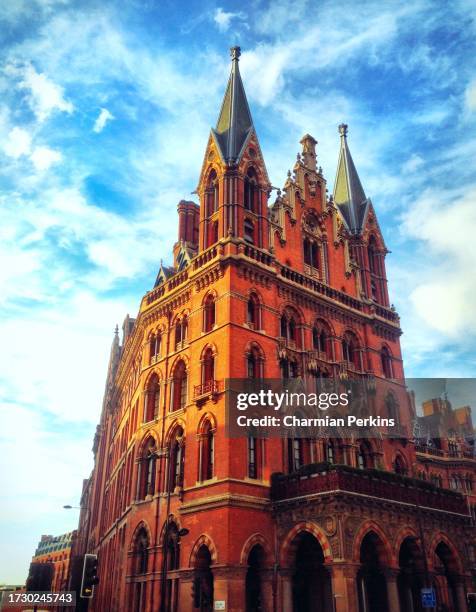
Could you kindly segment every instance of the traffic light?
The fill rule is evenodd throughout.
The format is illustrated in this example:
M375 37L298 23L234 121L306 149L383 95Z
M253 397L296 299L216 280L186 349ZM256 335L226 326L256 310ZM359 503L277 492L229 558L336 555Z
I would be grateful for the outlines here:
M99 579L97 575L98 563L97 555L93 554L85 554L84 559L80 596L82 598L93 598L94 585L99 584Z

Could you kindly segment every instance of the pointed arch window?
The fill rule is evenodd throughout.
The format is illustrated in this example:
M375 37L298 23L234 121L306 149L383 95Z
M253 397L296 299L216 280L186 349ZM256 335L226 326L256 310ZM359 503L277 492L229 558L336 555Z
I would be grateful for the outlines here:
M318 351L330 359L331 355L331 336L329 328L325 322L319 320L314 324L312 332L313 342L313 349Z
M144 422L149 422L157 418L159 414L160 396L160 382L158 377L155 373L150 377L145 394L144 415Z
M200 481L204 481L213 478L214 470L215 434L211 422L207 420L203 425L200 443Z
M171 463L170 467L171 471L170 476L170 484L169 491L173 492L176 487L182 487L183 485L185 458L185 450L184 433L183 428L179 426L175 431L171 445L171 450L170 457Z
M303 243L304 259L304 263L312 268L318 270L320 267L320 259L319 244L314 240L305 237Z
M172 409L173 411L185 408L187 397L187 372L185 362L181 359L176 366L174 371L172 387Z
M263 377L263 357L258 347L255 346L250 349L246 356L247 378L255 380Z
M326 461L332 464L335 463L335 452L334 445L332 441L330 441L326 444L325 451Z
M159 331L157 334L151 334L149 342L149 363L153 363L160 357L161 351L161 335Z
M261 440L255 437L248 437L248 477L255 479L261 478L262 463L261 454Z
M304 453L303 444L304 440L300 438L288 438L288 471L291 473L300 469L304 463Z
M214 296L210 293L206 298L204 304L204 309L203 328L204 332L210 332L213 328L215 324L216 318L216 302Z
M254 329L260 329L260 303L258 298L255 293L251 293L248 299L247 306L247 324Z
M139 472L138 485L139 483L138 492L138 499L144 499L149 495L153 495L155 491L156 461L156 447L154 439L150 438L145 446L140 460L138 466Z
M178 319L176 323L175 334L175 350L180 350L186 342L188 334L188 322L187 317L184 316L182 319Z
M289 342L297 342L297 325L295 317L291 314L285 312L282 316L280 322L280 333L282 338Z
M253 212L257 212L257 206L258 192L256 174L253 168L249 168L244 180L244 206L246 210Z
M219 184L216 172L212 170L209 175L206 192L207 216L211 216L218 210L219 204Z
M342 344L343 358L347 365L359 370L360 368L360 360L358 346L358 342L356 336L351 332L346 332L343 337Z
M202 385L209 385L213 383L215 375L215 358L213 350L209 346L206 350L203 357L202 368Z
M390 352L388 348L385 345L381 350L380 354L382 371L384 376L387 378L392 378L393 376L392 360Z

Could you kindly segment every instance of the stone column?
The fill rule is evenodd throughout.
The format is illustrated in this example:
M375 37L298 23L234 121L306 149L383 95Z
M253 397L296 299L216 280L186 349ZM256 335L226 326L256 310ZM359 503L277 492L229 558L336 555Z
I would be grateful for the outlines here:
M291 612L293 609L292 584L292 570L287 568L282 568L280 572L281 597L278 596L277 603L277 610L280 612Z
M388 606L389 612L400 612L399 598L397 582L397 578L399 570L395 568L386 568L385 573L387 586L387 590Z
M193 579L193 571L189 570L184 571L180 571L179 585L178 594L178 609L181 612L194 612L193 603L192 591Z
M225 601L225 608L227 612L241 612L246 609L246 596L245 579L247 570L247 566L212 566L212 570L214 578L214 601Z
M456 580L454 589L456 598L457 612L467 612L468 608L463 577Z
M273 569L267 569L260 572L262 609L263 612L273 612Z
M355 564L334 562L327 568L330 570L332 579L332 595L334 599L334 612L358 612L358 596L356 579L359 566Z

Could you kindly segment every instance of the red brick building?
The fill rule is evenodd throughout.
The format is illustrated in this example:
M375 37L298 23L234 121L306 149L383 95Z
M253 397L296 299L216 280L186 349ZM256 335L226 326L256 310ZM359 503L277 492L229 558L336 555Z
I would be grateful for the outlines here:
M272 204L268 204L272 189L239 72L239 48L233 48L231 73L215 130L210 131L197 187L199 203L183 201L178 204L179 227L173 267L160 269L154 288L144 296L136 319L125 319L121 341L115 333L101 418L94 444L95 468L83 491L79 536L83 551L98 553L101 581L88 608L95 611L184 611L222 609L233 611L409 612L420 610L420 588L433 586L440 610L465 611L465 593L472 590L472 525L463 489L449 490L449 482L418 478L436 456L411 439L415 410L404 384L399 318L389 301L385 263L387 251L372 202L365 194L348 147L346 125L339 126L341 147L332 197L316 157L316 140L307 133L301 140L302 150ZM225 381L231 378L349 378L365 381L371 392L371 408L396 418L396 428L369 439L229 439L225 434ZM447 461L448 449L442 448L437 464ZM474 474L472 456L462 470Z
M50 590L56 592L67 590L68 579L70 568L71 550L72 542L76 532L69 532L59 536L43 535L42 536L31 562L30 571L30 578L34 579L37 572L38 564L45 564L50 566L51 571L45 573L46 582L49 583L51 577ZM27 587L29 586L27 580Z

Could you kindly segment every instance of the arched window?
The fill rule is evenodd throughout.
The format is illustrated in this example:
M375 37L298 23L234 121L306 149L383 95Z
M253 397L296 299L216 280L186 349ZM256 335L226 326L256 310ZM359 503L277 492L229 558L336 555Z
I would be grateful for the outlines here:
M256 174L253 168L249 168L246 176L244 180L244 206L246 210L253 212L257 212L258 205L257 207L258 192L257 185Z
M204 424L201 435L200 444L200 480L203 481L213 478L214 472L214 431L210 422L207 420Z
M254 329L260 329L260 305L259 300L256 294L252 293L249 297L247 304L247 322L248 326Z
M394 462L394 469L395 473L402 475L404 475L407 473L407 469L404 461L401 455L397 454L397 455Z
M145 528L141 528L135 538L133 549L133 567L132 574L136 576L142 576L148 572L148 552L150 544L147 532ZM146 598L147 582L143 580L139 580L132 583L132 612L140 612L144 609L146 602Z
M155 494L156 459L156 447L154 439L150 437L145 446L138 466L139 470L138 486L138 499L145 499L146 496Z
M351 332L346 332L343 337L342 344L343 358L349 367L350 365L355 367L355 369L360 369L360 361L359 357L358 344L356 336Z
M370 274L370 284L371 296L374 301L380 303L383 301L382 275L383 277L381 262L381 257L378 245L375 236L371 236L369 242L367 249L368 262Z
M212 330L215 324L216 316L216 304L214 296L210 293L206 298L204 304L204 309L203 328L204 332L208 332Z
M304 440L300 438L288 438L288 469L290 473L296 471L300 469L304 463L304 459L303 444Z
M218 210L219 204L219 184L215 170L212 170L209 175L206 193L207 209L207 216L211 216Z
M387 412L389 419L393 419L395 424L396 425L400 424L400 419L399 406L394 394L392 392L388 392L385 401Z
M375 236L371 236L369 242L368 247L368 251L369 269L371 273L378 275L380 272L379 268L378 253L378 248Z
M373 467L373 463L372 450L368 442L362 442L359 446L357 453L357 465L359 469L364 469Z
M172 410L177 410L182 409L185 407L187 399L187 372L184 360L180 360L176 366L174 372L172 387Z
M254 229L254 225L252 221L248 219L245 219L244 224L244 240L250 244L254 244L255 242Z
M303 241L304 263L312 268L319 269L320 267L320 256L319 247L318 243L314 240L310 239L306 237Z
M145 528L141 528L137 534L134 547L134 555L136 560L134 573L139 575L147 573L148 569L148 558L149 540L148 535Z
M385 345L381 350L380 354L382 371L386 378L392 378L393 374L392 364L392 360L390 352L388 348Z
M326 461L330 463L335 463L335 452L334 445L332 441L328 441L325 448Z
M255 437L248 437L248 477L250 478L257 479L261 477L261 440Z
M280 364L281 378L283 379L294 378L298 378L299 374L299 367L297 362L293 360L281 359Z
M291 313L286 312L281 316L280 323L280 333L282 338L289 342L297 342L297 323L295 317Z
M186 342L188 333L188 322L187 317L184 316L183 318L176 321L175 332L175 350L180 350Z
M263 377L263 357L260 350L257 346L252 346L246 354L246 358L247 378L252 379L259 379Z
M146 390L144 408L144 422L149 422L157 418L159 414L160 396L160 383L157 374L154 373L150 378Z
M159 331L159 333L150 335L149 346L149 363L153 363L160 357L161 349L161 335Z
M319 320L315 324L312 331L313 343L313 348L321 353L328 358L332 357L331 352L331 338L330 329L324 321Z
M203 356L202 367L202 385L208 385L214 382L215 376L215 357L212 349L209 346L206 350Z
M182 427L178 426L175 431L171 442L170 459L170 482L169 491L173 492L176 487L183 487L185 452L184 432Z

